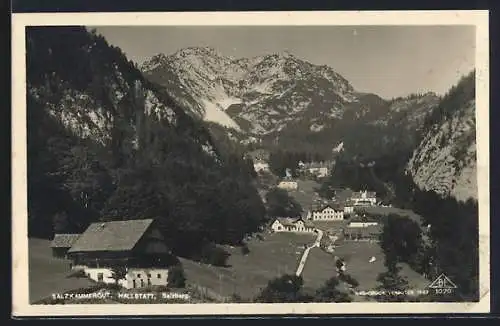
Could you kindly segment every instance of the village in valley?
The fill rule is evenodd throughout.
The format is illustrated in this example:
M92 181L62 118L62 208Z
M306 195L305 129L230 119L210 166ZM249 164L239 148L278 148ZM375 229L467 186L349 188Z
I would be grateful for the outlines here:
M201 301L232 302L235 296L240 299L255 296L270 280L283 274L295 275L304 279L306 284L317 287L332 277L339 277L345 281L345 291L357 301L369 301L375 298L356 294L375 289L377 285L377 276L384 268L384 254L378 244L383 230L383 223L380 217L392 213L400 214L405 218L418 218L418 216L382 203L375 192L368 189L336 189L333 198L323 198L317 193L318 187L325 178L332 174L336 162L299 162L296 170L297 176L293 178L288 168L284 177L278 178L271 173L265 149L251 152L256 178L275 181L259 190L264 202L269 191L285 193L302 207L301 214L290 216L270 216L270 222L258 234L249 237L241 252L230 245L229 267L205 265L185 259L181 259L185 272L181 272L181 284L189 301L194 302L186 288L186 283L199 294ZM72 274L100 284L116 285L130 293L168 288L175 258L169 254L161 235L152 219L92 223L82 234L55 234L50 245L54 259L64 263ZM425 288L429 281L408 267L403 265L403 271L416 288ZM105 297L105 302L117 302ZM131 298L121 293L122 299Z

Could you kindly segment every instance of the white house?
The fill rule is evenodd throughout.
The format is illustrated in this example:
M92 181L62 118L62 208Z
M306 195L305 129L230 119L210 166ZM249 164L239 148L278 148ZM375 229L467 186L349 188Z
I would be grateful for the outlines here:
M359 228L371 226L377 226L378 224L378 222L374 221L353 221L348 224L348 227L357 228Z
M358 192L354 192L351 197L351 201L352 201L354 206L371 206L376 205L377 200L376 197L376 193L374 192L369 192L365 190L365 191Z
M271 228L274 232L284 232L307 233L311 233L315 231L315 226L310 223L299 218L285 218L279 217L272 223Z
M257 172L263 171L268 172L270 171L269 163L266 162L262 160L258 160L254 162L254 170Z
M339 207L335 207L331 205L327 205L317 210L312 210L308 212L307 218L313 220L343 220L344 218L344 211L343 209Z
M298 185L297 181L293 180L283 180L278 184L278 188L290 191L293 191L298 189Z
M354 207L350 204L347 204L343 205L343 208L344 214L350 214L354 213Z
M321 178L324 177L328 176L329 173L331 169L332 164L327 162L317 162L303 163L301 160L298 164L300 170L316 176Z
M379 236L382 232L382 226L378 224L374 224L370 222L366 223L360 222L352 222L343 230L344 240L365 241L379 241Z
M97 282L116 283L112 273L122 270L126 274L118 282L123 288L140 288L155 285L167 285L169 271L172 261L172 257L165 245L161 234L154 226L154 220L149 219L131 220L93 223L87 229L75 242L68 252L68 256L72 261L72 269L82 269L86 276Z

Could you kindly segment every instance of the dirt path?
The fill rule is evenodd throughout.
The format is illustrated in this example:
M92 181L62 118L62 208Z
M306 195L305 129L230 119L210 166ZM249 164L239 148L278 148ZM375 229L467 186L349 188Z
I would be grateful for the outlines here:
M320 242L324 234L322 230L317 229L318 233L318 235L314 243L306 248L300 261L296 272L296 276L300 276L302 272L306 262L310 249L320 246Z

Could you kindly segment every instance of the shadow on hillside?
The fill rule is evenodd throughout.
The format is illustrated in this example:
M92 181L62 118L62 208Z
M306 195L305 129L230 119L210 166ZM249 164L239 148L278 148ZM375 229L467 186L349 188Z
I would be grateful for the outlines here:
M215 244L206 244L199 250L189 252L185 251L178 254L180 257L184 258L200 263L219 267L223 267L228 268L232 265L228 264L228 260L231 254L222 247Z

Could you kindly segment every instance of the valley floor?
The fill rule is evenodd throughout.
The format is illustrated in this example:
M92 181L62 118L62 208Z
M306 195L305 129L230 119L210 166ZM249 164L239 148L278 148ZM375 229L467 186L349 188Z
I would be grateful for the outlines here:
M270 280L285 274L295 274L299 262L306 247L312 245L316 239L316 234L272 233L263 233L261 238L254 237L247 242L249 253L244 255L239 247L224 246L229 253L228 267L219 267L203 264L180 257L186 275L188 287L204 294L214 302L231 301L232 295L237 295L245 301L253 299L267 284ZM334 253L328 253L317 247L311 249L303 270L304 290L311 294L330 278L336 275L335 260L339 257L346 261L347 272L359 282L359 290L374 290L378 284L377 276L385 270L383 253L378 243L343 241L335 243ZM51 257L49 240L29 239L30 285L30 301L34 302L53 294L91 286L96 284L84 278L69 278L69 261ZM424 277L415 272L404 263L400 274L408 278L411 290L425 289L429 283ZM317 227L333 235L341 222L331 221L315 221ZM368 301L368 297L353 296L354 301ZM375 257L375 262L370 262L371 257Z

